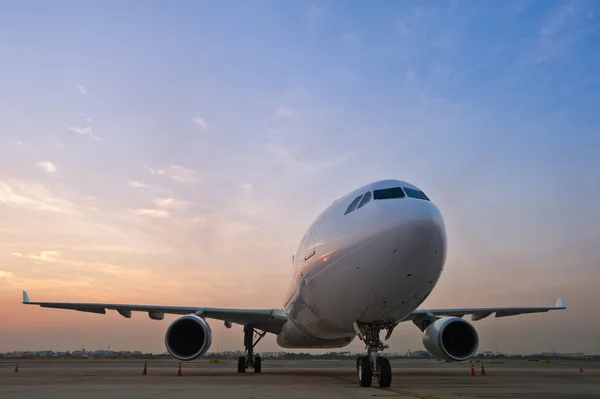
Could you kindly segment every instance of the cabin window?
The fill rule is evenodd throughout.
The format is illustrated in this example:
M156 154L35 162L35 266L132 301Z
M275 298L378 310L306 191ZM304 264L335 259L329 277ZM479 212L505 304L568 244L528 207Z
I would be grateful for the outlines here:
M345 215L355 210L360 200L363 195L359 195L361 196L356 197L348 207L344 214Z
M357 205L357 209L361 208L363 206L368 203L371 199L372 195L370 191L368 191L363 197L358 206Z
M405 187L404 190L405 191L407 196L413 198L415 198L429 201L429 199L422 191Z
M382 189L373 191L373 198L376 200L390 199L397 198L401 198L405 197L405 195L401 187L393 187L395 188Z

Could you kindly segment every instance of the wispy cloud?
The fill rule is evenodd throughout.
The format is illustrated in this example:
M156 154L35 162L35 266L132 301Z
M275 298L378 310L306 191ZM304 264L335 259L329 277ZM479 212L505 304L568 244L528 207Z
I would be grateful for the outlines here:
M315 25L320 23L326 19L329 13L328 8L324 5L311 4L305 7L304 12L305 17L308 23L312 25Z
M323 169L339 165L348 161L353 156L356 154L357 150L352 150L332 158L330 158L326 161L317 161L309 162L300 160L295 158L285 146L272 143L267 143L266 149L270 156L270 161L277 164L284 165L301 172L308 173L319 171Z
M300 122L300 116L296 110L286 105L280 105L275 110L273 118L278 120L287 121Z
M92 123L92 119L90 117L83 113L79 113L79 115L80 117L85 119L88 123Z
M28 183L17 181L0 181L0 204L8 206L30 209L36 211L45 211L69 214L79 214L78 207L72 202L55 196L39 183Z
M538 34L533 40L528 40L528 45L526 49L527 55L524 62L526 66L530 66L544 63L566 54L572 47L577 42L584 39L593 34L598 32L600 28L596 22L593 14L588 6L594 4L594 2L589 3L576 1L572 1L559 2L558 5L548 11L541 22Z
M165 173L166 172L162 169L156 169L152 168L147 165L145 165L145 168L149 170L149 172L153 175L164 175Z
M360 45L363 41L363 34L360 32L353 31L355 32L347 32L342 35L342 40L346 46L354 48Z
M16 140L11 137L3 137L2 140L14 143L15 144L18 146L22 146L25 144L21 141Z
M39 253L39 255L31 254L13 253L13 256L32 260L36 261L40 261L52 263L56 263L60 262L60 252L52 250L44 250Z
M241 184L240 187L246 190L250 190L249 191L253 190L253 185L248 183L244 184Z
M47 161L42 161L35 164L45 170L46 172L51 173L55 173L57 170L56 166L51 162Z
M182 210L187 209L190 204L186 201L173 198L155 198L153 202L154 202L157 207L162 208Z
M80 94L88 95L88 93L86 89L82 86L80 84L76 84L76 86L79 90L82 93Z
M135 215L141 216L145 216L157 218L170 218L172 214L168 211L164 209L146 209L140 208L135 211Z
M99 137L94 135L92 129L89 127L82 127L84 128L76 127L70 127L69 130L74 132L78 136L86 136L93 140L95 140L99 141L100 139Z
M193 122L204 129L206 129L208 128L207 124L203 118L199 117L195 117L194 119L193 117Z
M145 165L145 167L152 175L157 176L165 176L174 181L181 183L192 184L198 182L198 173L195 169L187 168L177 164L172 164L165 168L155 168ZM146 188L150 188L150 186L146 184Z
M150 184L135 180L131 180L127 182L129 186L138 190L143 193L149 192L162 193L168 193L170 190L165 189L156 185Z
M198 174L196 170L191 169L184 167L180 165L170 165L167 171L168 176L173 180L181 183L192 184L198 181Z
M13 276L13 273L11 272L4 271L0 270L0 279L5 278L9 278Z

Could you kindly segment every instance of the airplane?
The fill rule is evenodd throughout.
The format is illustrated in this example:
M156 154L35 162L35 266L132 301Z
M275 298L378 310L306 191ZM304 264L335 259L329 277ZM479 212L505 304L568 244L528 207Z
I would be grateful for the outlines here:
M126 318L131 318L133 312L147 312L150 319L162 320L165 314L181 315L168 326L165 335L165 346L170 355L181 361L191 361L205 354L211 346L212 330L206 319L221 320L228 329L235 323L242 326L245 355L238 358L237 372L243 373L251 369L258 374L262 369L261 357L253 349L267 333L276 335L276 341L281 348L343 348L358 338L365 344L365 354L356 358L358 385L369 388L374 377L380 387L389 387L393 378L389 359L378 354L389 346L380 339L381 331L386 330L384 341L388 340L397 324L410 321L421 331L423 346L437 358L449 362L466 361L476 354L479 344L479 337L475 327L462 317L471 314L471 321L481 320L493 314L499 317L566 309L563 298L559 297L556 306L419 309L420 304L431 294L443 271L447 253L447 233L443 217L436 204L417 186L401 180L387 179L366 184L337 199L323 210L309 227L292 257L291 280L281 307L269 309L227 308L98 303L49 302L33 302L23 290L23 304L104 314L109 310L115 310Z

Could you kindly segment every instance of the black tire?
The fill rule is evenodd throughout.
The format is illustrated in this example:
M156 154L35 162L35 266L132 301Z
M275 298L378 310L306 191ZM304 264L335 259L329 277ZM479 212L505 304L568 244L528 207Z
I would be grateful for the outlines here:
M377 357L377 365L379 373L378 376L378 382L380 387L388 387L391 385L392 375L390 363L388 359L383 357Z
M356 362L356 368L358 372L359 365L361 361L361 359L366 358L368 358L368 356L363 356L365 355L357 357Z
M245 373L246 371L246 360L244 356L240 356L238 359L238 370L237 368L238 373Z
M255 373L260 373L261 371L261 357L257 355L256 357L255 355L254 369Z
M359 383L361 387L370 387L372 380L372 370L371 363L369 357L361 357L358 361L358 377Z

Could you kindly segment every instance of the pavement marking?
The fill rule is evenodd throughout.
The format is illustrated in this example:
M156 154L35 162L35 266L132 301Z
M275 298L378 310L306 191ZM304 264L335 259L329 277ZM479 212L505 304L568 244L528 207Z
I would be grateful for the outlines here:
M386 391L395 393L395 395L391 394L375 394L371 396L404 396L413 397L421 399L438 399L438 398L407 391L405 391L393 388L384 388L375 386L371 386L371 388ZM329 376L332 378L344 381L349 383L353 382L344 378L333 376ZM353 386L357 388L361 388L358 384ZM350 386L347 387L350 388Z

